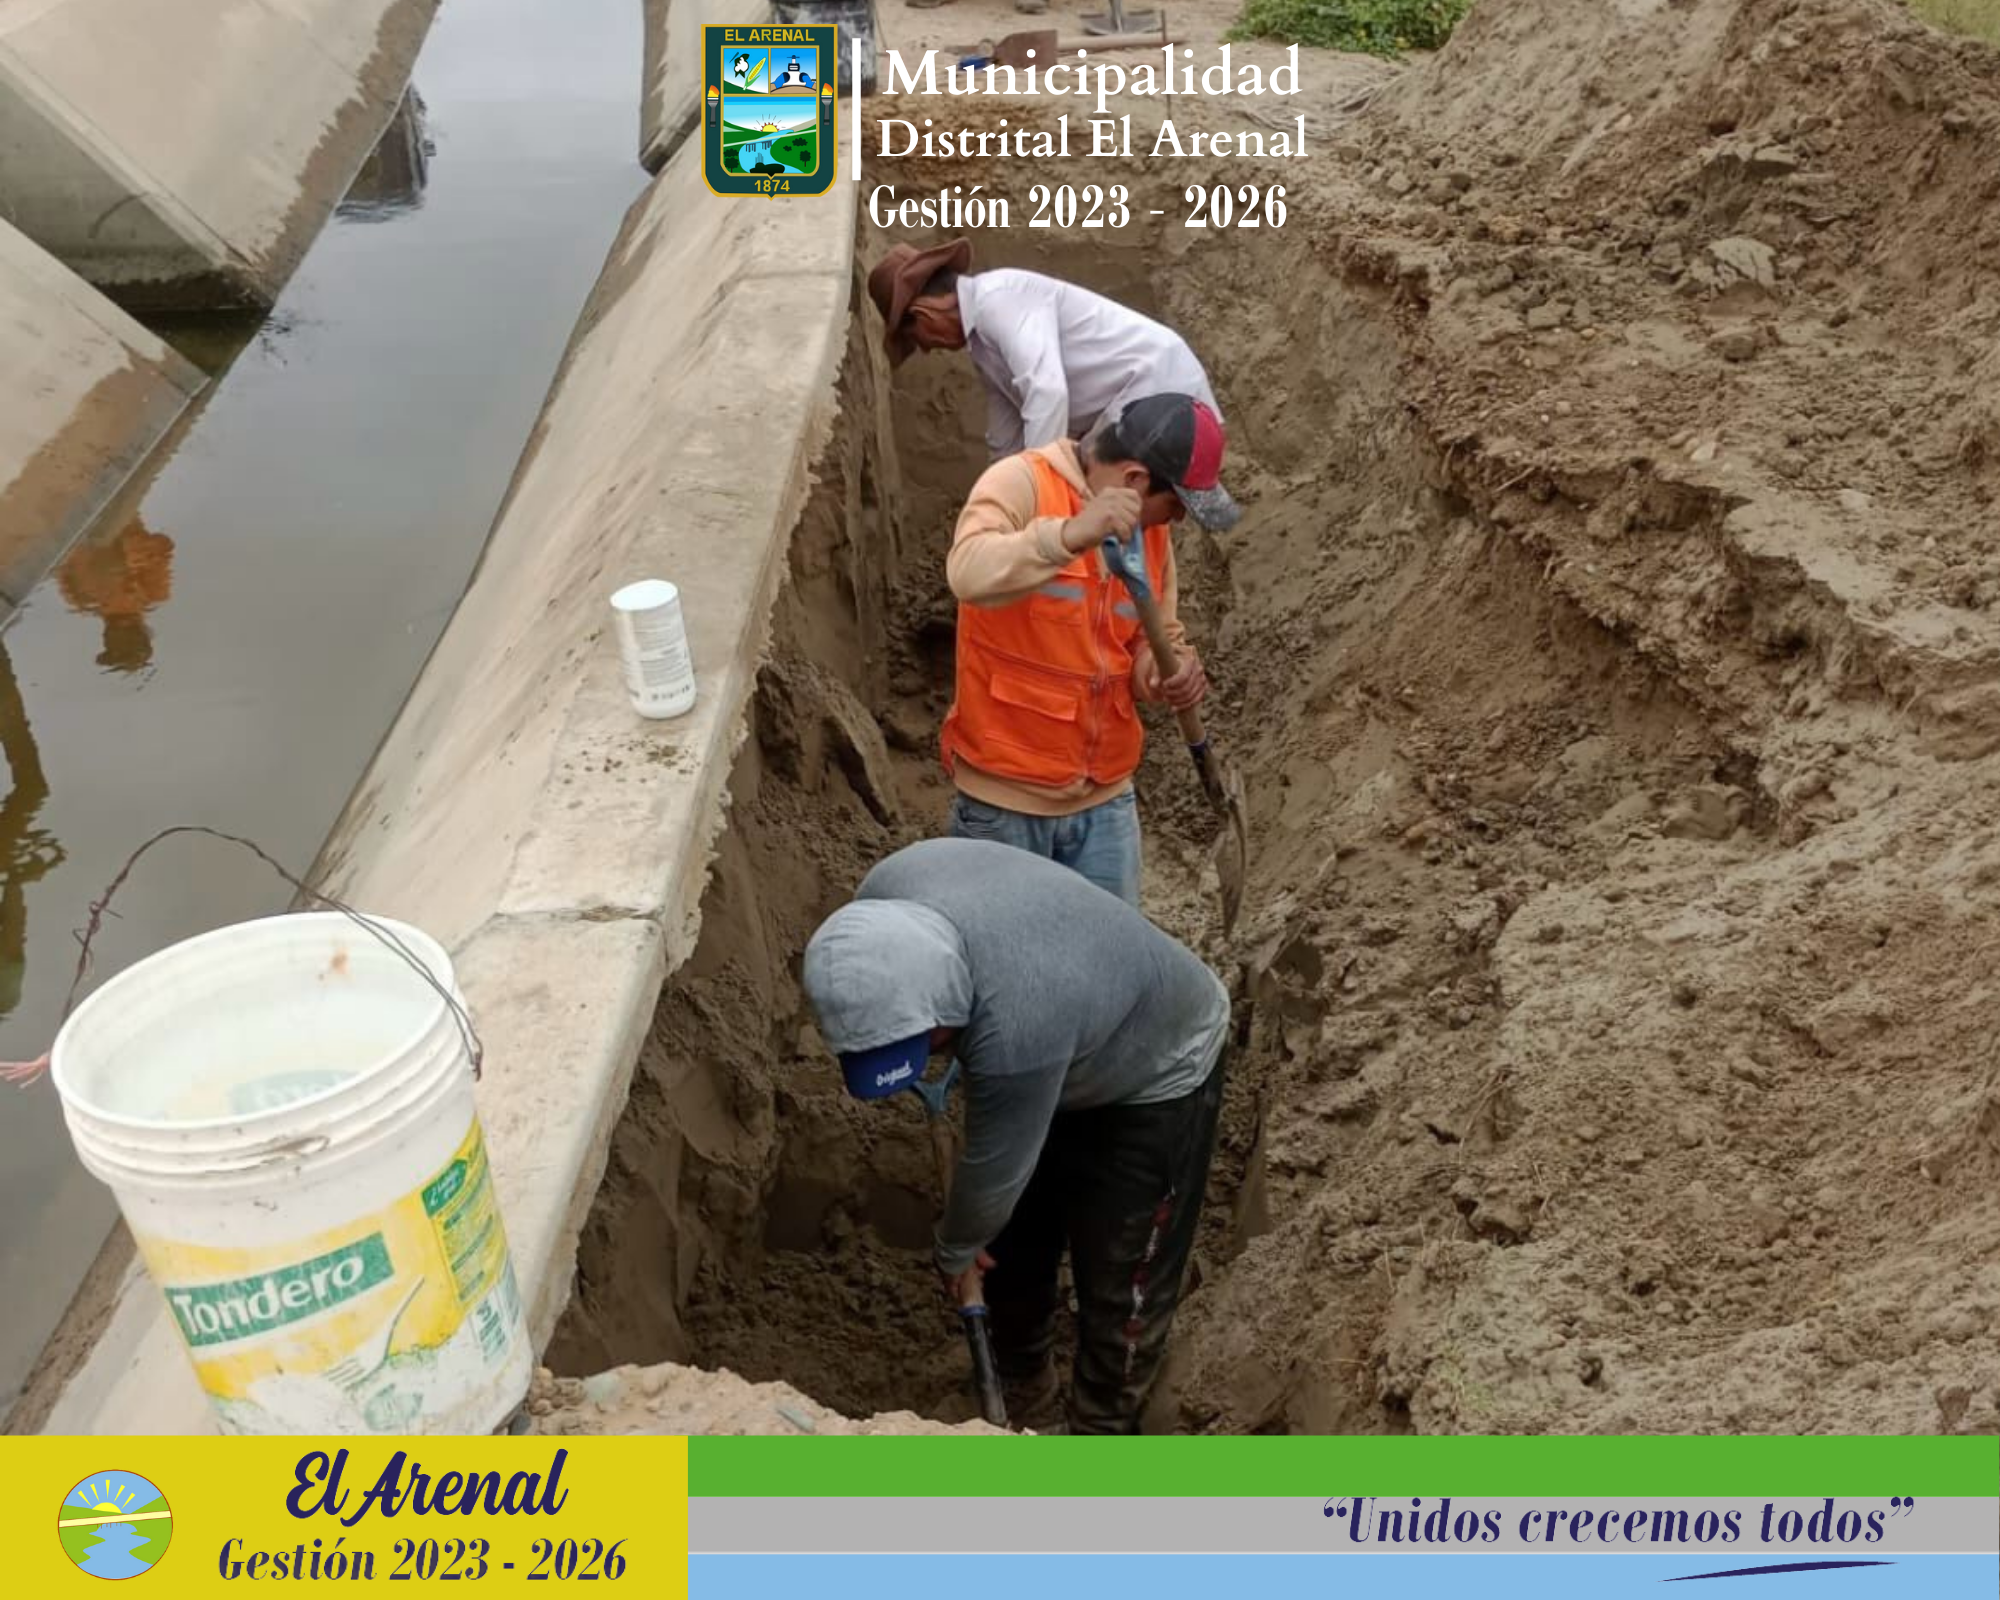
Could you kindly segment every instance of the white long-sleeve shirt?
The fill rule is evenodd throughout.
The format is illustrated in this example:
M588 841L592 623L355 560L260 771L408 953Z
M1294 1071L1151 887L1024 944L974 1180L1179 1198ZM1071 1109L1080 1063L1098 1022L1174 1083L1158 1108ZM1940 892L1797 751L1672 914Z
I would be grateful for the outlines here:
M1082 435L1115 405L1153 393L1189 393L1221 415L1202 365L1184 340L1167 327L1092 291L1045 275L1018 269L997 269L959 278L956 288L968 352L987 387L989 398L988 446L993 459Z

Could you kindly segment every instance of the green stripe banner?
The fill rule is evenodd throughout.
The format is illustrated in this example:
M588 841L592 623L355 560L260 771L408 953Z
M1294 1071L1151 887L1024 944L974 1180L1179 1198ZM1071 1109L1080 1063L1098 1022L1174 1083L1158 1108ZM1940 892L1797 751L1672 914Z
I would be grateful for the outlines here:
M1084 1438L1004 1439L934 1436L697 1437L690 1440L689 1493L698 1497L806 1497L871 1492L904 1497L1198 1496L1323 1498L1336 1495L1578 1496L1591 1494L1771 1497L1843 1495L1995 1497L2000 1494L2000 1441L1987 1437L1237 1437L1169 1436L1104 1441Z

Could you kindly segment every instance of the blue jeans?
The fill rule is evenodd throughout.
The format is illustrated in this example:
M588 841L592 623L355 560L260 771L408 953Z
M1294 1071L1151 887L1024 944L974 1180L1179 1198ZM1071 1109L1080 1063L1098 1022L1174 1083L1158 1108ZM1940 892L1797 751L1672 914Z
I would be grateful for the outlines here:
M952 837L988 840L1019 848L1067 866L1137 909L1140 903L1142 848L1135 794L1130 790L1110 801L1063 817L1041 817L999 808L957 793L952 802L949 831Z

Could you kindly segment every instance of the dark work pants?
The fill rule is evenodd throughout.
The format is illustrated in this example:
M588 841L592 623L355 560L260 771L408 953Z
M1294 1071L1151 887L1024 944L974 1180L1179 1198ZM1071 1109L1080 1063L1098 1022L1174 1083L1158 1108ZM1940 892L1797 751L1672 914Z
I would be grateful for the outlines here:
M1202 1088L1173 1101L1057 1113L1035 1170L1008 1223L989 1248L997 1265L983 1279L997 1361L1011 1391L1052 1383L1060 1261L1068 1248L1078 1306L1076 1352L1069 1418L1072 1433L1133 1434L1162 1360L1195 1236L1216 1134L1228 1053L1226 1049Z

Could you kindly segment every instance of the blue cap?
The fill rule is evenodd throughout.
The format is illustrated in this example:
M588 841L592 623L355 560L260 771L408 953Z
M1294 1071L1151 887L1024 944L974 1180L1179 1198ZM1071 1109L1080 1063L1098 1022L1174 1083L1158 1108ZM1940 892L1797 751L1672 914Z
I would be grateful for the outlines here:
M843 1053L840 1058L848 1091L854 1098L865 1100L879 1099L909 1088L920 1080L930 1054L930 1034L926 1031L901 1041L865 1050Z

